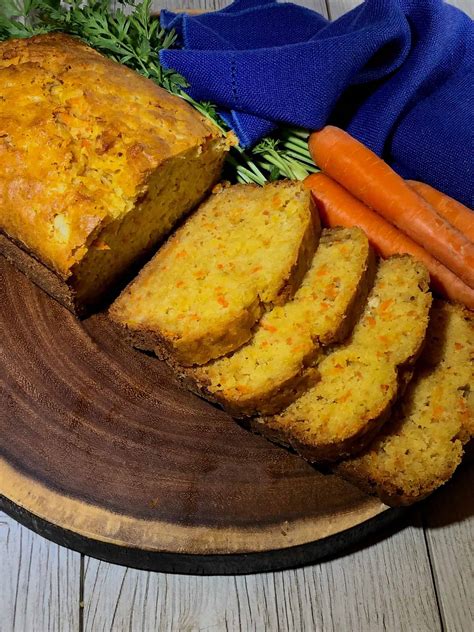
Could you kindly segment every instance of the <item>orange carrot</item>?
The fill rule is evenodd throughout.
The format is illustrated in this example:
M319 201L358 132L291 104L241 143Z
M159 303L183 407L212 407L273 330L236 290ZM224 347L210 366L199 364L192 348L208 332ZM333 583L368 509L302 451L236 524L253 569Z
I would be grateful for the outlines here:
M432 206L438 214L445 218L449 223L461 232L472 242L474 242L474 212L456 200L441 192L427 184L421 182L409 180L408 184Z
M381 159L361 143L342 130L328 125L320 131L312 134L309 140L309 147L312 157L320 168L355 196L424 247L431 254L460 277L466 283L474 289L474 244L446 221L397 174Z
M433 257L418 244L361 202L345 189L329 177L322 173L316 173L307 177L304 183L306 188L311 190L320 214L322 224L330 227L339 226L350 227L357 226L364 230L375 250L385 258L395 254L407 253L425 264L430 273L433 288L439 293L452 300L464 303L469 309L474 309L474 290L465 284L452 272Z

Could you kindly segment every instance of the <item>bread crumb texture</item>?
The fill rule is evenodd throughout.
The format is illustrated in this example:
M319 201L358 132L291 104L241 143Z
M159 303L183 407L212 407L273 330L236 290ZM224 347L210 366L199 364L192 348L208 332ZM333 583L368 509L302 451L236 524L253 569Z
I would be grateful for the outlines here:
M323 231L319 244L311 265L293 299L265 314L256 327L250 341L232 354L190 371L190 377L234 414L269 414L277 412L290 403L304 387L317 380L318 372L312 367L322 345L340 340L354 321L359 295L365 296L368 284L367 277L371 254L367 238L359 228L349 229L338 228Z
M255 429L291 445L312 462L326 461L338 459L359 449L364 437L377 431L397 397L401 381L418 354L425 338L431 300L428 283L429 278L425 267L408 256L396 256L379 263L374 285L361 318L347 342L330 350L317 366L322 379L279 415L260 419L254 425Z
M393 418L364 452L338 465L337 472L370 492L378 494L385 502L393 505L410 504L424 498L449 479L461 461L464 446L474 435L474 398L473 394L474 374L474 320L471 313L459 306L437 301L433 308L427 335L427 344L417 366L417 370Z
M100 290L103 283L159 239L183 213L195 205L218 177L226 148L218 130L185 103L136 73L104 57L75 38L60 33L0 42L0 229L35 255L41 261L63 278L77 276L78 293L86 294Z
M310 264L319 238L319 224L309 195L298 182L283 181L262 187L243 185L220 187L169 240L116 301L110 311L111 317L131 330L152 332L173 350L176 360L184 365L203 364L240 346L251 337L252 329L266 308L284 301L295 292Z

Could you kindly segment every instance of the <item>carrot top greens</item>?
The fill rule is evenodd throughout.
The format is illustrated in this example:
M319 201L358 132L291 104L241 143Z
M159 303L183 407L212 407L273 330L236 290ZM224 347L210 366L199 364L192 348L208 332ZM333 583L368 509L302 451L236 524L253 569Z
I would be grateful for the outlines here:
M0 8L0 40L29 37L35 35L58 31L78 36L88 44L110 58L131 68L168 91L186 100L202 114L213 121L224 132L229 129L217 113L215 105L207 102L197 102L186 93L188 84L184 77L173 70L163 68L159 62L158 54L160 50L178 46L176 34L173 30L165 30L150 12L152 0L145 0L139 3L134 0L117 0L121 8L111 10L109 0L68 0L62 3L58 0L2 0ZM302 179L316 170L307 148L308 131L283 126L274 135L265 138L251 149L245 150L239 146L232 148L226 166L226 177L232 181L262 184L282 178Z

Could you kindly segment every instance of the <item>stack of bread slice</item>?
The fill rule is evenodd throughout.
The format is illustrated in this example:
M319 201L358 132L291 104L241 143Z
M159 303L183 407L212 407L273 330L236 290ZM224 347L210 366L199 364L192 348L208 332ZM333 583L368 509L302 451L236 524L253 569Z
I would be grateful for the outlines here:
M141 348L152 351L184 366L200 365L234 350L249 340L254 326L266 310L273 305L285 303L295 292L307 271L318 243L320 231L319 219L308 192L299 185L288 182L262 187L240 185L220 188L200 206L199 210L171 237L112 306L110 312L112 318L126 327L134 343Z
M257 419L253 425L256 430L291 446L308 459L315 462L334 460L353 453L370 440L387 418L401 388L411 374L412 367L422 347L428 322L431 300L426 269L407 255L384 260L379 264L374 284L361 318L347 342L329 351L317 366L322 379L281 413L269 418Z
M336 472L369 492L375 493L390 505L410 504L425 497L449 479L461 461L465 446L474 436L473 356L474 344L474 320L471 312L459 306L440 301L433 305L425 348L417 366L414 376L407 388L394 415L367 449L337 465Z
M271 414L279 411L318 379L319 375L314 366L321 354L322 346L343 340L356 322L364 303L373 274L374 260L365 234L358 229L324 230L318 248L300 287L292 300L267 312L255 326L251 340L233 353L200 367L186 371L190 384L196 386L207 396L217 401L235 415Z
M427 269L410 256L398 256L376 263L365 234L358 229L327 229L320 232L319 220L307 194L297 182L278 182L261 188L244 185L219 188L163 247L111 307L110 314L137 347L153 351L172 365L190 389L221 405L236 417L246 418L251 429L292 448L313 463L331 463L336 472L392 504L411 503L431 492L450 477L462 457L463 447L472 436L474 426L470 386L472 382L473 324L471 313L458 306L437 302L430 317L431 299Z

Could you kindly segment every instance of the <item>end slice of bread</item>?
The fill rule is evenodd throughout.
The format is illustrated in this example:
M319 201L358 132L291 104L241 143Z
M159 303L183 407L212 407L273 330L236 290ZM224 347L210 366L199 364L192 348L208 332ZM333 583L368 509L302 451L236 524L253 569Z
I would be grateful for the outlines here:
M398 396L401 386L410 376L412 367L421 350L425 337L431 302L428 274L424 266L409 256L395 256L379 264L374 285L363 314L348 341L329 352L318 364L321 379L279 415L252 420L252 428L272 439L292 447L304 457L313 462L333 461L355 453L369 442L387 419L391 408Z
M474 374L474 319L472 314L461 307L440 301L434 304L427 335L427 344L418 364L415 375L406 392L394 417L363 453L338 464L336 472L370 493L376 494L385 502L391 505L406 505L421 500L447 481L452 475L462 459L463 447L474 435L474 396L473 392Z
M234 350L249 340L253 327L266 309L276 304L282 304L295 293L310 265L319 239L320 227L318 218L309 194L299 182L283 181L262 187L247 185L220 187L172 237L114 303L109 312L112 319L128 330L132 343L185 366L200 365Z
M257 325L250 341L232 354L218 359L204 366L188 370L186 376L204 396L218 402L231 413L238 416L249 416L259 414L275 414L287 406L318 379L318 373L313 364L321 345L342 341L349 333L360 315L373 279L374 259L366 235L359 229L337 228L323 231L317 251L301 285L293 299L265 314Z

